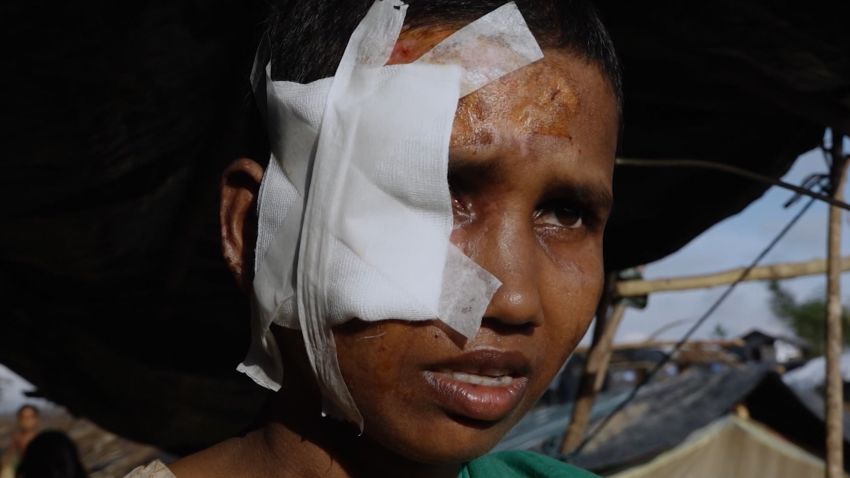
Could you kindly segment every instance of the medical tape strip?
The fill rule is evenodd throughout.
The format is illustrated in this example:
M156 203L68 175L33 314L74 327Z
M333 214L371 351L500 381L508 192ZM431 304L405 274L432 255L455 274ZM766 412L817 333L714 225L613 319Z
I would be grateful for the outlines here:
M515 2L509 2L449 36L416 61L429 64L456 64L464 66L461 81L461 98L466 95L505 75L542 58L543 53L530 31Z
M352 36L335 77L304 85L270 80L266 65L266 95L272 157L261 188L255 288L256 304L252 349L239 369L273 390L279 388L280 364L275 342L268 329L271 321L302 330L312 365L326 394L346 418L359 423L360 418L339 371L331 327L354 317L372 321L399 317L408 320L430 320L437 317L469 338L476 332L487 304L500 283L448 242L452 217L447 181L448 143L460 88L472 90L543 56L514 4L509 4L474 22L443 41L451 47L438 54L441 44L415 64L384 66L397 40L406 7L378 0ZM471 43L506 52L492 55L486 71L452 63L481 57L459 54ZM296 250L299 254L297 274L291 273ZM423 134L423 124L431 127L430 134ZM303 209L305 192L309 197L307 209ZM523 52L525 60L517 61L517 52Z

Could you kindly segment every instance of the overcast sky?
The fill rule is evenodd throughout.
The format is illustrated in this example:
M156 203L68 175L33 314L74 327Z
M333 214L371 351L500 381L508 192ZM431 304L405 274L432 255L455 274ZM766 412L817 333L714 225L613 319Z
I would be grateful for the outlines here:
M740 213L717 224L679 251L657 262L648 265L644 273L645 278L672 277L714 272L748 265L775 236L804 204L805 199L784 210L783 205L794 193L775 187ZM663 331L658 337L662 339L678 339L723 291L724 286L711 289L653 294L644 310L628 309L617 337L617 342L631 342L645 339L674 321L689 321ZM731 337L756 328L769 332L788 332L784 325L771 314L768 304L769 296L766 283L742 283L696 334L697 339L710 337L717 324L721 324ZM762 264L823 258L826 254L826 234L827 206L817 202L764 260ZM818 149L802 155L783 179L797 185L810 174L827 172L827 168L823 153ZM809 298L825 292L825 280L823 276L787 280L782 283L798 298ZM845 226L842 242L843 255L850 249L850 233ZM844 291L850 291L850 273L842 276ZM845 188L845 195L850 195L850 189Z

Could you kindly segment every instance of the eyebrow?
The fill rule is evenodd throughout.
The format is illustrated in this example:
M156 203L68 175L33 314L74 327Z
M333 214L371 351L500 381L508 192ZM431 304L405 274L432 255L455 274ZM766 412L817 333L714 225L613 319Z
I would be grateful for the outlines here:
M449 178L454 177L464 179L473 178L480 180L492 181L502 179L506 174L504 170L494 161L485 161L472 159L462 154L450 154L450 158L448 164L448 172Z
M610 209L613 204L613 194L609 188L591 182L567 180L568 181L559 181L552 189L553 197L562 197L566 196L569 199L574 199L579 202L602 209Z

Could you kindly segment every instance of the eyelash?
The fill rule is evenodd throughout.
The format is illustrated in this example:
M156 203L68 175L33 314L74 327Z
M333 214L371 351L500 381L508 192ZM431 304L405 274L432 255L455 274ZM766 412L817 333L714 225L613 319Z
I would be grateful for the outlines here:
M536 224L543 219L543 226L552 230L558 230L564 233L577 232L581 230L588 230L594 228L595 220L593 214L589 212L587 207L575 204L575 201L567 200L553 200L543 203L534 213L533 218ZM472 220L474 215L465 203L454 187L450 187L453 211L455 218L455 227L461 227L465 223ZM557 217L560 212L576 218L567 225L548 222L544 219L546 215L551 215L555 221L562 221Z
M590 222L587 214L579 207L570 206L556 203L557 204L546 204L535 212L535 220L542 221L545 226L556 227L566 230L577 230L588 227ZM571 220L565 220L558 216L562 214L570 216ZM548 215L551 219L547 220Z

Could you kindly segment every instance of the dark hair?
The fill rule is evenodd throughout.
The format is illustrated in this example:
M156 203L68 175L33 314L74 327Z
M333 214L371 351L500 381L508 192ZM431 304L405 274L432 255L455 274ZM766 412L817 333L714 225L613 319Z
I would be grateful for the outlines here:
M268 27L273 79L305 83L333 75L351 34L374 0L313 0L309 2L280 1L272 7ZM619 106L623 103L619 63L611 40L594 7L585 0L516 0L517 5L541 46L568 49L589 62L597 64L609 82ZM405 0L409 5L406 22L410 26L422 26L436 24L464 25L505 4L507 0Z
M87 474L80 461L76 445L64 432L52 430L40 433L29 443L19 465L17 473L17 478L86 478Z
M32 410L34 412L36 416L40 416L40 410L35 406L31 404L24 404L17 409L16 416L19 417L22 413L22 412L28 409Z

